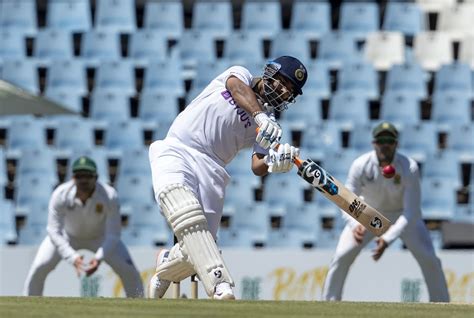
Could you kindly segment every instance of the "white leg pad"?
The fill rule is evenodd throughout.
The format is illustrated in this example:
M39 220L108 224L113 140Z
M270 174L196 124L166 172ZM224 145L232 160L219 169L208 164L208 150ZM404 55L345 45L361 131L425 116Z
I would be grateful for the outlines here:
M208 229L207 221L203 213L201 206L192 191L182 184L175 184L165 187L159 196L161 209L178 239L183 257L188 257L201 281L208 295L211 296L214 294L214 288L218 283L226 282L234 286L234 283L221 256L216 244L211 234Z
M183 255L180 248L179 243L178 243L173 246L169 252L168 256L167 261L157 265L156 272L160 278L166 280L175 282L179 282L190 276L196 274L193 265L189 262L188 257Z

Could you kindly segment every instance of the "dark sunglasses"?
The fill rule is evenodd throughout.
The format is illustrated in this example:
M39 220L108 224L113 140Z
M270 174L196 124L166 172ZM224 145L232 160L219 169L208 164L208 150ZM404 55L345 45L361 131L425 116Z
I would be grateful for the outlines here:
M374 140L375 143L381 145L394 145L397 141L396 139L390 138L378 138Z
M95 175L94 174L86 173L78 173L73 175L75 179L91 179L95 177Z

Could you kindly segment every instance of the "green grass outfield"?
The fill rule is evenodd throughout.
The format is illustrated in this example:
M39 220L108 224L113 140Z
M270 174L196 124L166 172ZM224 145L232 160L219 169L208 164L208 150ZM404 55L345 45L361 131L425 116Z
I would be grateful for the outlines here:
M65 318L70 317L100 318L111 317L117 318L122 317L218 317L233 318L244 317L367 317L397 317L419 317L445 317L449 318L460 317L474 317L474 305L464 304L437 304L350 302L340 302L280 301L224 301L202 300L175 300L167 299L159 300L112 298L66 298L44 297L0 297L0 317L5 318L46 317L50 318L57 317Z

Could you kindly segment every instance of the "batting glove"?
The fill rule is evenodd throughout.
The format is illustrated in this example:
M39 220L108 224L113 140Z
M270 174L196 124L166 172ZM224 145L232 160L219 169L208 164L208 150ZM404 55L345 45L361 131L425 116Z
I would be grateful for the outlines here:
M294 147L287 143L285 144L281 144L276 151L272 149L269 150L269 154L264 157L265 162L268 166L268 172L273 173L282 173L287 172L291 170L293 166L293 161L295 157L299 156L299 148Z
M259 145L261 147L265 149L271 148L275 148L279 142L281 138L282 134L282 130L278 123L270 118L268 115L262 112L255 115L254 119L257 124L259 128L258 135L257 133L256 141Z

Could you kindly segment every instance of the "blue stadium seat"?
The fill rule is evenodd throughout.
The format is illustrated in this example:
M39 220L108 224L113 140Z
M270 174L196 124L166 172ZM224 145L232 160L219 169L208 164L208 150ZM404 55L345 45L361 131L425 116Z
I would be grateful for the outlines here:
M64 107L68 109L78 113L83 113L82 100L83 95L79 93L75 92L68 92L64 90L54 88L46 91L44 97L55 102L60 104Z
M231 162L226 165L226 169L228 173L232 176L237 175L253 175L253 172L251 170L251 166L253 150L252 148L245 148L237 153L237 155L233 158Z
M144 24L145 29L152 29L157 31L170 39L179 39L184 31L183 9L183 5L181 1L178 0L174 1L165 1L161 2L149 1L145 3Z
M400 92L409 92L420 98L426 98L428 94L427 89L427 85L428 75L421 67L418 63L403 63L405 64L394 65L388 70L387 77L385 85L385 91L387 92L391 91Z
M277 33L273 39L270 54L270 58L276 58L280 56L288 55L297 57L301 61L306 65L311 59L310 49L310 44L306 37L301 33L297 31L289 31L287 30Z
M399 130L399 142L398 147L401 153L412 156L416 161L424 161L429 154L438 151L438 134L436 125L432 122L420 122L418 123L405 123Z
M470 68L468 64L460 63L451 63L453 64L442 65L440 69L436 73L434 83L434 89L433 94L436 95L440 93L450 92L464 94L468 96L472 96L473 79L471 77L471 72Z
M210 34L217 39L225 39L232 33L233 27L233 19L232 2L228 0L218 2L210 0L211 1L198 1L194 3L193 13L192 28L196 30Z
M367 124L360 123L356 123L350 131L349 140L349 146L350 148L358 151L363 152L369 151L373 149L372 142L373 138L372 136L372 132L374 125L373 123L365 123Z
M268 1L264 2L254 1L245 1L242 7L241 30L247 33L253 33L257 34L262 38L271 39L282 30L281 13L280 1Z
M320 96L311 92L307 93L306 90L303 95L297 97L294 105L290 105L288 110L282 113L280 120L287 121L291 127L296 128L296 130L302 130L309 125L314 124L320 123L323 119L322 112L321 100Z
M224 203L226 205L237 207L245 205L251 205L255 203L255 189L260 187L260 182L255 176L247 174L233 174L229 183L226 188L226 193Z
M325 34L320 38L318 50L318 54L317 58L326 62L330 64L331 68L339 68L343 63L352 61L360 59L359 51L357 51L355 39L351 34L338 31L334 31Z
M15 59L23 57L26 57L26 43L24 37L20 34L14 31L2 30L0 33L0 59Z
M462 185L461 178L459 155L455 152L447 150L445 150L432 153L430 153L425 160L422 165L421 174L422 178L431 179L429 178L434 178L446 180L449 180L453 183L458 187Z
M55 144L57 148L64 150L76 150L93 148L95 144L94 128L90 121L83 119L79 117L73 117L69 118L60 118L56 119L55 140Z
M105 132L105 146L110 150L115 150L132 149L138 147L142 147L144 144L144 135L142 123L140 120L133 120L129 119L124 121L116 121L110 122Z
M360 62L350 62L342 65L342 67L339 71L338 76L338 83L337 90L341 92L351 92L364 95L368 98L373 99L378 98L379 94L378 83L378 74L372 65L366 62L358 61Z
M0 245L12 244L16 243L18 238L16 230L15 217L14 208L12 202L8 200L0 199Z
M309 74L311 74L307 79L304 89L304 94L315 94L323 98L329 98L331 93L330 65L322 60L314 60L305 65Z
M127 148L123 149L120 155L120 160L117 174L117 178L128 175L131 176L136 175L147 176L151 175L150 163L148 157L148 148L144 146L140 147L138 145L134 148Z
M22 149L31 148L46 147L46 131L44 126L44 122L33 117L27 116L23 116L10 119L7 132L7 147L10 149Z
M138 117L144 121L169 122L173 121L177 117L179 110L179 105L178 100L176 96L163 93L146 92L141 95L138 113Z
M193 78L190 90L188 92L186 98L186 103L188 104L196 97L200 94L205 87L209 85L212 80L217 76L226 70L229 66L228 61L224 59L212 62L203 62L198 64L196 68L196 76Z
M67 92L67 93L74 92L80 94L86 94L88 91L87 85L86 70L83 61L76 59L70 60L57 60L49 66L47 74L46 91L49 92L49 90Z
M161 121L156 126L156 127L153 131L153 140L161 140L165 138L172 123L173 122L169 122Z
M324 34L331 30L331 15L330 13L331 9L329 3L325 2L319 2L301 1L297 0L293 2L290 26L290 30L302 33L307 39L319 39L323 33Z
M56 163L56 156L54 152L48 148L39 148L26 148L21 150L21 155L17 161L15 180L16 183L21 183L22 178L38 177L54 184L58 182L58 177Z
M96 164L97 168L98 180L109 185L110 181L109 167L108 160L108 152L105 148L101 147L92 147L94 148L74 149L72 150L69 156L68 162L68 166L66 175L66 179L72 178L72 163L81 156L87 156L94 160Z
M135 83L135 72L133 64L126 60L116 60L114 61L105 61L99 65L96 71L95 88L103 91L126 94L131 96L136 94Z
M20 1L0 1L0 30L10 30L17 33L28 36L34 36L37 31L37 8L35 0L24 0Z
M82 37L81 48L81 56L88 65L95 67L99 65L102 61L107 60L117 60L121 58L120 47L120 39L119 34L108 31L91 30L84 33Z
M329 108L328 119L350 127L356 123L366 123L370 121L369 106L368 99L364 95L348 92L338 92L331 96Z
M448 135L448 149L458 152L462 158L464 158L468 161L474 162L474 124L466 124L464 125L450 125ZM471 171L471 176L474 176L474 170Z
M144 80L144 84L142 93L148 92L163 93L170 94L176 96L184 96L185 92L184 82L181 76L182 69L182 65L179 59L168 59L170 60L158 61L154 61L149 64L145 70Z
M472 110L470 96L462 93L448 92L442 93L440 92L434 96L432 101L431 118L434 121L439 124L448 126L452 124L456 125L463 124L472 124Z
M388 2L385 11L385 15L383 23L383 30L390 31L397 31L402 33L407 36L413 36L425 29L425 16L423 12L419 6L415 3L397 2Z
M103 30L121 33L131 33L135 31L136 27L136 19L135 15L136 9L134 0L97 0L96 4L95 23L95 28L98 30Z
M46 225L27 225L19 231L18 242L19 245L23 245L27 246L28 245L37 246L39 242L40 242L47 236Z
M379 12L378 4L373 2L343 2L340 9L339 26L339 30L353 34L357 39L364 39L367 33L377 31L379 28Z
M264 59L264 48L262 40L257 34L250 33L242 31L243 32L232 32L227 39L225 43L223 54L223 58L227 59L229 63L234 64L245 65L250 61L261 63Z
M152 180L149 175L142 176L138 175L123 175L115 181L115 185L121 205L123 205L125 209L131 206L138 204L148 204L152 205L155 204L154 200L154 196L152 184Z
M38 207L43 206L47 206L51 195L54 189L55 183L47 179L40 176L26 176L19 179L15 189L15 202L17 206L17 215L24 215L31 219L41 220L43 219L46 224L47 214L47 207L44 215L45 217L34 215L31 209L32 206Z
M264 183L264 189L263 196L264 202L268 204L272 215L275 215L284 217L287 211L290 206L300 205L304 205L304 190L309 187L307 183L300 178L295 177L289 177L284 174L270 174L266 176Z
M420 101L418 97L408 92L403 92L389 91L382 97L380 113L380 119L398 124L409 123L413 124L421 122L421 110Z
M213 37L209 35L204 32L200 32L191 30L183 33L177 46L178 53L182 63L185 68L193 70L199 63L206 62L212 62L217 59L216 46L215 42ZM194 74L192 72L191 78Z
M41 29L38 33L36 37L35 45L34 50L34 56L43 64L49 65L52 64L57 60L68 60L73 58L73 43L72 34L68 31L60 29Z
M323 123L315 125L310 126L302 132L301 143L301 149L312 149L319 150L342 149L342 138L341 136L342 132L341 125L333 121L324 121Z
M0 188L3 188L6 184L8 180L7 172L6 155L4 149L0 149ZM3 199L3 195L1 194L0 194L0 201L2 197Z
M72 32L85 32L92 28L91 8L89 0L47 0L47 19L46 23L47 27L52 28L60 29Z
M129 56L137 66L145 66L153 60L164 60L168 57L167 38L162 34L159 31L147 29L141 29L136 31L132 34L130 38L128 52L129 50Z
M432 219L439 220L444 220L448 221L453 219L456 202L456 190L454 184L449 180L442 178L423 178L421 182L421 193L422 199L421 206L423 219L428 220Z
M28 91L31 93L35 94L39 93L39 82L37 70L37 62L30 59L16 59L14 60L5 60L3 64L2 71L2 79L20 88Z
M366 151L349 148L348 149L340 150L330 151L326 153L322 160L322 167L331 175L340 181L344 183L347 177L350 168L354 160Z
M90 117L94 119L110 121L127 120L130 118L130 104L129 95L121 93L116 93L101 91L97 90L92 94L90 108Z

